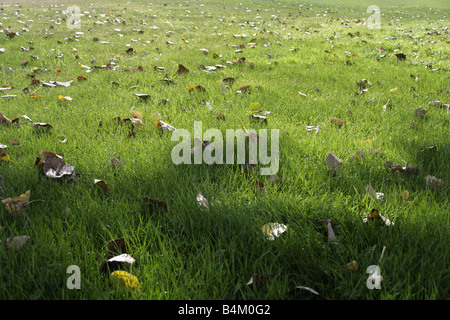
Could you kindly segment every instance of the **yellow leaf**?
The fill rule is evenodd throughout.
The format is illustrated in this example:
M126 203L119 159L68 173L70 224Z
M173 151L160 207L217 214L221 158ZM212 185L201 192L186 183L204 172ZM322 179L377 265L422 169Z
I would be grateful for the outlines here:
M396 88L394 88L389 91L391 92L396 92L400 89Z
M140 284L138 279L134 276L127 272L123 271L115 271L110 274L109 279L111 285L117 285L124 288L132 288L138 290L140 289Z
M133 118L134 118L138 119L143 120L143 116L142 115L139 111L133 110L133 107L131 111Z
M356 261L354 259L353 261L347 264L348 265L345 265L341 266L345 269L352 271L354 271L358 270L358 265Z
M54 70L55 73L59 73L63 70L61 68L57 68Z
M1 155L0 158L0 162L11 163L11 160L8 154L4 153L4 155Z
M30 195L30 189L23 194L19 196L9 198L2 200L2 203L5 203L6 207L6 210L11 213L25 211L27 207L29 201Z

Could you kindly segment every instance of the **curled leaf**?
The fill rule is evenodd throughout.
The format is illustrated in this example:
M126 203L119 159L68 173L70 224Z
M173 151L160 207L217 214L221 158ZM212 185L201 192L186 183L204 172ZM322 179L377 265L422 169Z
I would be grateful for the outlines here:
M44 173L47 177L51 178L56 179L60 178L64 176L72 176L74 173L74 167L72 166L67 164L59 158L49 157L48 156L45 160L43 168Z
M197 202L199 206L199 208L209 210L209 203L207 199L201 194L203 193L199 193L196 197Z
M330 219L326 219L324 220L320 220L319 222L326 225L328 233L328 242L336 241L337 239L334 232L332 228L331 221Z
M96 185L102 190L107 193L112 194L112 192L108 184L103 181L98 179L94 179L94 184Z
M261 229L264 235L266 235L267 239L270 240L275 240L275 237L278 237L287 230L287 226L283 224L277 223L270 223L263 225Z

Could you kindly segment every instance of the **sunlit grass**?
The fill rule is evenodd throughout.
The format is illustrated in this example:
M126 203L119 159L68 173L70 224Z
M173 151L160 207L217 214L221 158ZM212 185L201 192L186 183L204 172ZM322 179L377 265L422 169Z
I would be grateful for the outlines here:
M293 299L288 290L298 285L311 287L330 299L448 299L448 243L449 237L448 172L448 109L427 105L436 99L448 103L449 54L445 24L449 9L435 8L436 2L410 7L386 7L381 3L382 29L370 29L353 21L369 17L364 3L300 5L291 1L276 3L264 1L184 3L139 2L81 3L82 30L69 29L59 13L71 3L60 6L4 6L2 29L19 30L20 36L10 39L0 33L1 81L16 98L0 100L0 113L11 119L27 114L35 122L45 122L54 126L49 134L37 134L28 121L20 117L21 127L0 124L0 141L13 162L0 164L0 198L10 198L31 189L31 201L25 213L13 216L0 205L0 298L5 299ZM203 130L244 128L280 130L280 185L269 186L269 178L254 172L246 176L241 165L173 165L170 154L176 143L170 140L171 133L161 133L156 124L155 111L175 127L193 131L194 121L202 121ZM108 275L98 271L110 240L129 236L135 239L129 253L137 260L133 267L123 266L141 281L140 292L116 291L109 286ZM81 174L76 182L50 180L33 164L43 149L64 154L64 161ZM266 240L260 228L269 221L287 224L288 230L274 241ZM116 117L131 118L131 107L143 114L143 127L135 129L136 137L129 137L131 126L117 124ZM379 290L368 290L366 267L379 264L384 279ZM248 118L249 108L254 101L270 112L267 125L254 123ZM69 290L66 285L68 265L78 265L81 270L81 290ZM394 222L395 226L362 223L373 207ZM419 175L392 175L384 161L419 168ZM43 70L34 77L42 81L73 81L71 86L51 88L31 84L33 67ZM27 234L31 239L17 252L6 252L6 238ZM165 200L170 212L150 212L141 196ZM253 274L273 274L264 287L251 289L246 285ZM325 160L330 152L344 161L334 177ZM440 191L427 187L424 178L429 174L445 180ZM331 219L337 242L327 243L327 230L318 220ZM376 201L363 192L367 184L385 195L385 201ZM200 210L195 197L200 192L210 201L210 211ZM108 182L113 194L107 195L93 184L94 178ZM114 61L118 69L86 70L79 65L102 66ZM209 74L198 67L218 64L227 66ZM114 170L109 158L121 156L122 169ZM251 183L258 179L266 185L264 192L257 192ZM357 85L363 78L371 82L365 95ZM240 95L235 93L241 86L252 85L252 93ZM188 92L189 85L200 84L207 92ZM414 111L420 107L429 110L423 119L414 116ZM132 93L149 93L152 99L143 102ZM361 149L364 153L364 160L351 160L351 155ZM359 270L349 271L342 267L355 260ZM234 85L221 87L225 77L236 78ZM192 71L177 76L178 63ZM347 122L342 128L330 122L333 117ZM407 55L406 62L396 59L396 49ZM33 20L25 33L19 21ZM320 125L319 133L307 131L304 127ZM407 202L400 200L405 189L411 194ZM58 95L70 96L74 101L58 100ZM226 116L225 122L215 119L220 112ZM41 99L29 99L31 93L43 95ZM244 57L243 64L226 63ZM19 140L20 146L9 145L12 139ZM436 145L438 152L422 151ZM382 112L389 98L391 108ZM209 49L209 55L202 54L201 48ZM22 51L20 47L31 47L35 50ZM169 76L175 83L161 81ZM87 81L78 81L77 76L85 76ZM411 120L417 124L416 130L410 127ZM75 38L76 30L85 33ZM132 46L133 56L125 51ZM387 250L379 261L384 246Z

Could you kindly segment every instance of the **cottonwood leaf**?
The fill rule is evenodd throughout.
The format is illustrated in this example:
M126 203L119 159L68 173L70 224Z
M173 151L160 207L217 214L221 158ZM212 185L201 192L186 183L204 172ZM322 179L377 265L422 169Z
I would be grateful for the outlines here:
M338 158L338 157L331 153L327 156L326 161L327 163L330 168L332 168L337 167L342 165L342 160Z
M319 293L315 290L309 287L303 286L297 286L291 289L290 288L289 294L292 295L301 294L305 293L309 295L310 296L316 297L323 300L327 300L326 297Z
M163 131L164 132L169 131L173 131L177 129L171 125L166 121L158 120L156 123L156 125L157 127L162 129Z
M112 194L112 192L108 184L106 183L102 180L98 179L94 179L94 184L102 190L107 193Z
M51 178L56 179L60 178L64 176L72 176L74 173L74 167L65 163L65 162L58 158L51 157L47 157L45 160L43 168L44 173L47 177Z
M358 265L356 261L354 260L349 263L345 265L342 265L343 268L350 271L354 271L358 270Z
M425 178L426 185L434 188L437 189L443 186L444 184L444 180L436 177L435 176L427 175Z
M30 196L30 190L29 190L19 196L18 196L5 199L2 200L2 203L4 203L6 207L6 210L11 213L20 213L26 210L29 202Z
M262 286L266 284L268 280L272 277L272 274L253 274L252 276L247 283L247 286L253 287L254 286Z
M135 263L136 260L133 258L128 253L124 253L124 254L119 255L111 258L106 261L109 262L116 262L127 263L131 265L134 263Z
M7 238L6 241L6 247L7 251L16 250L17 250L25 244L30 238L29 236L14 236L16 237Z
M73 99L69 96L65 96L59 95L58 98L59 100L63 100L72 101Z
M0 151L0 162L11 163L11 160L9 155L2 149Z
M110 157L110 161L113 168L116 169L120 169L121 167L121 161L120 156L116 158Z
M110 274L109 279L110 281L110 285L115 286L121 287L127 289L132 288L130 289L140 290L140 284L137 278L131 274L127 272L123 271L115 271Z
M199 208L209 210L209 203L207 199L201 194L203 193L199 193L196 197L197 202L199 206Z
M168 209L167 202L157 199L146 197L148 196L143 196L142 199L146 202L151 213L152 213L157 210L160 209L163 211L168 212Z
M277 223L269 223L264 225L263 225L261 229L263 233L267 238L269 240L275 240L276 237L278 237L287 230L287 226L283 224Z
M367 195L368 194L373 198L377 200L384 200L385 198L385 197L384 193L376 192L371 185L366 185L365 189L364 187L364 191Z
M328 242L336 241L337 239L337 237L336 237L333 229L331 224L331 220L330 219L326 219L324 220L320 220L319 223L321 223L325 225L327 229L328 233Z
M186 68L186 67L181 64L179 64L178 67L177 73L179 74L183 74L191 72Z
M346 121L341 120L336 118L331 118L331 123L333 123L337 125L339 127L345 126L346 125Z

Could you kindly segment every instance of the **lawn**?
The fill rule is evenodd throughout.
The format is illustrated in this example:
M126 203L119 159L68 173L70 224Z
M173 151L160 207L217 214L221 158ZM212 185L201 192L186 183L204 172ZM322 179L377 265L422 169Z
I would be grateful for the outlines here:
M168 1L71 1L49 2L3 1L0 5L0 227L0 299L26 299L281 300L302 299L359 300L387 299L404 300L449 299L449 144L449 96L450 90L449 1L366 1L310 1ZM174 164L170 153L179 141L172 141L173 130L163 130L164 122L193 134L196 121L201 121L203 130L218 129L225 135L226 130L279 131L279 170L273 176L261 175L262 162L251 170L244 164ZM113 270L124 270L138 279L139 289L109 283ZM380 10L380 28L369 28L367 6L376 4ZM105 263L110 258L127 253L135 262ZM265 233L273 223L285 228L272 238ZM111 244L123 238L126 244L115 251ZM339 166L326 161L330 154L338 157ZM376 265L380 279L367 272ZM74 15L66 10L71 4L79 8ZM63 164L70 173L57 175ZM180 63L190 72L178 73ZM208 204L197 200L202 193ZM78 12L80 24L73 23Z

